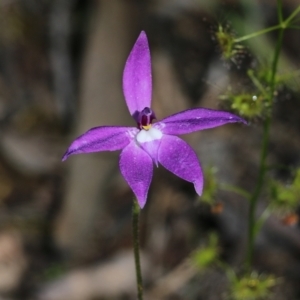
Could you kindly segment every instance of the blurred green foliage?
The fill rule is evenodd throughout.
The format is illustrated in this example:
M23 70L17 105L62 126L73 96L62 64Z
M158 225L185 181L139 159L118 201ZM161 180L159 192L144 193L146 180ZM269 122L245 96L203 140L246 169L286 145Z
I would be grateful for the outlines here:
M227 61L231 61L237 64L238 66L238 57L242 54L244 53L245 47L241 45L235 41L235 37L231 29L228 25L223 25L219 23L217 28L215 32L214 31L214 36L220 50L223 59Z
M202 270L211 266L218 261L219 253L218 240L218 236L214 233L213 233L209 235L209 236L207 244L194 252L191 258L196 267Z
M300 169L297 169L294 179L291 184L287 185L279 181L272 180L270 184L271 204L271 208L281 211L286 212L295 211L300 201Z
M229 26L224 26L221 24L219 24L217 29L215 33L216 41L217 41L221 51L222 55L223 58L227 60L232 58L234 55L234 47L235 43L233 34L230 31L228 27Z
M43 277L46 281L50 281L56 279L60 277L64 274L65 274L67 270L65 265L60 263L54 263L44 270Z
M265 108L264 99L265 99L263 96L259 95L254 95L250 93L242 93L240 94L235 94L237 95L232 94L227 96L227 101L228 99L231 103L231 109L235 110L236 111L242 116L249 118L249 119L262 116L263 112Z
M206 168L204 172L205 183L203 193L201 196L200 200L210 205L211 205L215 204L217 191L218 189L218 184L216 176L217 170L217 168L213 167L208 167L210 168Z
M252 274L247 274L240 278L238 278L234 272L230 272L228 276L231 284L230 299L237 300L261 300L270 299L271 295L271 288L275 286L278 280L272 275L260 275L255 272L250 273Z

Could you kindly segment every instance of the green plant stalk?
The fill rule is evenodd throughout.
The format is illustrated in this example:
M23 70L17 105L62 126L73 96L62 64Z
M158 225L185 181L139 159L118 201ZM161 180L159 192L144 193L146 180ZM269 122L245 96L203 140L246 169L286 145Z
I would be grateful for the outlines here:
M248 224L248 242L246 262L246 268L250 273L253 260L254 246L255 237L256 217L255 217L257 202L263 186L264 182L265 175L267 167L266 166L267 151L269 142L269 135L271 120L271 116L268 116L264 123L263 134L263 139L261 152L260 161L259 174L255 189L250 199L249 215Z
M291 14L284 22L284 23L289 25L293 18L299 13L300 13L300 4Z
M279 24L266 28L250 34L234 39L234 42L237 43L253 38L278 29L283 29L290 28L299 29L300 27L296 25L291 25L291 21L295 18L298 13L300 13L300 5L295 9L287 19L283 21L282 9L282 5L281 1L277 1L277 15L278 13Z
M135 198L133 202L132 217L132 221L133 237L134 255L136 274L137 288L138 300L143 300L143 285L141 269L140 257L139 248L140 248L139 241L139 218L140 208L138 204L136 199Z
M256 87L261 93L265 98L266 96L266 91L262 84L259 81L255 76L252 71L250 71L252 72L248 71L248 75L252 81L253 83Z
M283 22L283 17L282 8L282 4L281 0L279 1L277 0L277 14L279 22L281 25Z
M271 121L271 117L273 100L275 89L275 82L278 65L279 57L283 39L284 27L281 27L279 31L278 37L274 54L272 65L272 69L270 81L270 89L269 96L270 106L270 110L266 119L264 122L262 147L260 159L259 174L256 186L253 194L250 200L249 214L248 225L248 244L246 262L246 269L250 272L253 261L254 245L256 233L255 226L256 228L256 217L255 217L257 202L261 192L264 182L266 172L267 168L266 162L268 150L269 140ZM281 8L281 0L277 0L277 6ZM278 13L280 19L280 13Z
M264 34L281 28L282 26L283 25L279 24L277 25L263 29L247 35L243 36L239 38L234 39L234 42L237 43L247 40L252 38L257 37Z
M246 191L243 189L229 184L223 183L219 184L219 186L221 190L232 192L237 194L247 199L248 200L250 200L251 194Z

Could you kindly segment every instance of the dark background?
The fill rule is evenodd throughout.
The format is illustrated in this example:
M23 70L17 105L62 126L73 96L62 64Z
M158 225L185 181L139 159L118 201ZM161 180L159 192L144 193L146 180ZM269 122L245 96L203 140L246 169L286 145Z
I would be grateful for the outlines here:
M135 277L131 246L131 217L132 193L120 174L118 168L118 153L100 153L75 156L61 164L61 157L71 141L77 136L92 127L103 125L135 125L127 110L122 93L122 73L125 61L140 31L145 30L148 36L152 57L153 79L153 108L158 119L190 107L226 108L218 96L226 92L229 86L233 89L246 89L249 82L246 75L248 68L269 63L274 51L276 32L246 42L242 55L233 61L225 61L214 38L214 33L220 23L231 29L237 37L277 24L276 0L251 1L151 0L146 1L120 0L87 1L71 0L1 0L0 5L0 269L0 299L78 300L115 299L135 299ZM194 249L205 242L210 231L216 231L220 239L220 254L222 259L238 270L245 257L247 224L247 200L231 192L219 191L215 199L224 206L221 214L213 214L209 206L201 203L190 184L178 179L161 167L155 170L148 201L141 215L142 258L146 290L149 299L226 299L228 281L223 271L213 268L199 273L184 268L185 260ZM252 192L257 178L262 130L262 119L250 120L250 126L231 125L190 135L184 138L194 147L204 168L214 167L218 168L217 177L220 182L242 187ZM273 214L267 221L257 239L254 266L260 272L270 272L281 278L271 299L300 299L300 238L298 225L291 227L282 224L280 215ZM287 183L293 179L289 168L298 168L300 160L300 89L299 77L293 76L287 85L282 85L277 94L271 133L268 162L289 167L275 170L268 175ZM279 72L283 74L299 69L300 35L298 30L288 30L285 35ZM299 0L284 0L283 5L284 16L288 16L298 4ZM267 188L262 194L259 206L260 213L268 201Z

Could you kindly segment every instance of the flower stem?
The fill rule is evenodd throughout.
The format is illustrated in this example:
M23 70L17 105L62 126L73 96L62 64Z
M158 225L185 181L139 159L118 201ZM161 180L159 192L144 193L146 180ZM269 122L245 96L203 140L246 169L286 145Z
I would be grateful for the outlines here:
M289 24L295 17L299 12L300 14L300 4L291 14L285 21L286 24Z
M135 198L133 202L132 217L132 222L133 236L134 256L135 262L136 276L137 286L138 300L143 300L143 286L141 270L140 258L139 247L139 218L140 208L138 204L136 199Z
M235 39L234 42L237 43L256 37L275 30L279 29L284 30L282 29L290 28L299 29L299 26L290 24L292 21L300 11L300 5L295 9L287 19L283 20L282 9L282 2L278 0L277 1L277 12L278 16L279 24L260 30L244 36Z
M283 20L282 5L282 4L281 0L277 0L277 14L279 23L282 24Z
M257 31L253 33L235 39L234 42L237 43L253 38L269 32L276 30L281 28L281 24L279 24L277 25L263 29L259 31Z
M272 108L274 95L276 84L276 76L278 65L280 51L282 46L284 27L281 27L279 31L278 37L273 59L271 71L270 86L269 95L270 110L267 117L264 122L262 147L260 159L259 174L255 189L250 199L250 203L248 225L248 245L246 261L246 267L249 272L253 262L254 244L256 232L256 217L255 217L257 202L261 192L264 182L266 172L267 168L266 162L268 150L269 140L271 121ZM277 0L278 9L282 9L281 0ZM281 12L278 11L279 21L282 17Z
M239 187L224 183L221 183L219 187L222 190L232 192L237 194L249 200L251 196L252 195L243 189Z
M256 220L255 216L257 203L264 181L266 169L267 150L269 142L269 132L271 120L271 116L268 116L264 123L263 139L261 153L259 170L259 174L255 189L250 200L249 214L248 225L248 244L246 262L246 267L249 272L252 266L253 258L254 248Z

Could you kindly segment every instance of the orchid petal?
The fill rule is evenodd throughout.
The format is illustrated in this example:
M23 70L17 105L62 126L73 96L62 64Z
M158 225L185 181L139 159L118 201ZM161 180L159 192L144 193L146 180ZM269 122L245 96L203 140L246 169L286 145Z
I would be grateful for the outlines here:
M140 145L144 151L146 151L152 159L156 166L158 166L158 148L159 150L161 140L160 139L144 143Z
M151 64L150 50L148 44L147 37L144 31L142 31L139 36L126 62L123 74L123 91L125 98L130 114L136 118L138 112L142 111L146 107L150 107L151 103L152 91Z
M99 126L101 127L96 127L89 130L85 133L73 141L64 155L62 159L63 161L67 159L70 155L82 153L86 153L102 151L113 151L122 149L128 145L138 131L138 129L131 127Z
M161 141L158 153L158 161L167 169L179 177L185 180L193 183L196 191L198 195L202 195L203 185L203 175L201 167L196 154L192 148L184 141L176 136L164 135Z
M146 202L149 188L152 179L153 171L153 163L151 158L144 150L139 147L135 141L132 141L129 145L125 147L121 153L119 162L121 173L136 196L138 202L140 207L143 208Z
M148 130L141 130L136 136L136 140L141 147L149 154L155 164L158 165L158 151L160 143L160 141L163 135L161 131L152 127Z
M172 115L158 122L153 125L154 127L159 129L165 134L175 134L175 135L191 133L200 130L207 129L217 127L228 123L241 122L247 124L245 120L234 114L224 111L215 110L211 109L200 108L196 108L183 111Z

